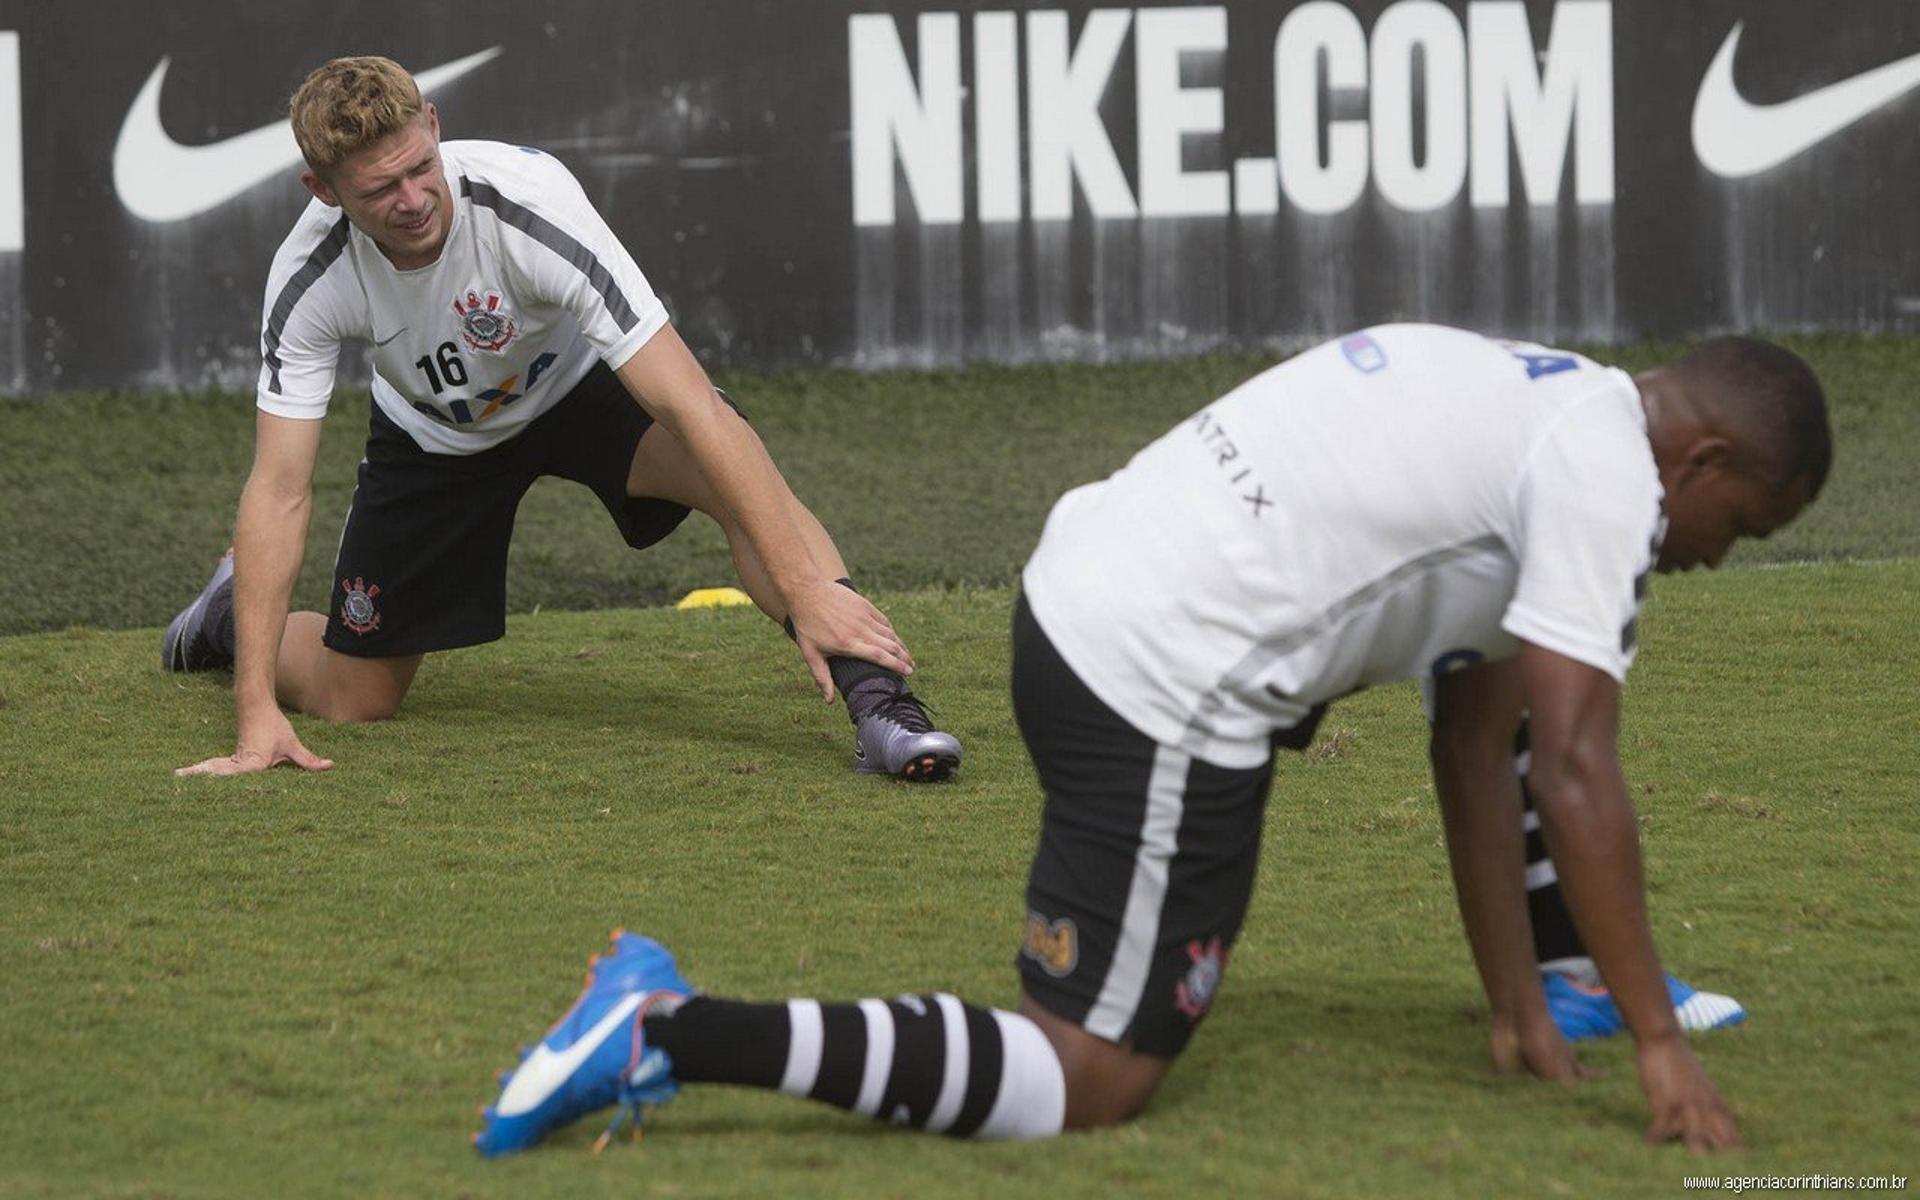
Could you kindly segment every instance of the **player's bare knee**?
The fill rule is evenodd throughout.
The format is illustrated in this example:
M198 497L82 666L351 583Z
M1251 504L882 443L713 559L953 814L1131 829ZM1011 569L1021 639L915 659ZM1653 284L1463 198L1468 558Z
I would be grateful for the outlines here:
M401 699L401 695L361 695L329 696L306 707L309 715L334 723L372 723L389 719L397 713Z
M360 659L328 653L325 684L305 707L308 714L334 723L373 723L391 718L396 714L418 669L422 655L391 659Z
M1158 1086L1160 1074L1146 1079L1083 1067L1079 1070L1067 1071L1064 1128L1068 1130L1082 1130L1106 1127L1130 1121L1142 1112Z
M1173 1060L1144 1053L1091 1034L1081 1026L1046 1009L1030 995L1022 995L1021 1012L1039 1027L1052 1045L1062 1069L1066 1098L1064 1128L1089 1129L1119 1124L1134 1118L1145 1108Z

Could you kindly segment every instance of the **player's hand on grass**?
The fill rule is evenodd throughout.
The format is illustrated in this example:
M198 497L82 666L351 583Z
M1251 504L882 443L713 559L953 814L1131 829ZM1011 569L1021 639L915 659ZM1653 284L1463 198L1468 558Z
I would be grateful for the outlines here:
M1543 1009L1531 1019L1509 1019L1495 1015L1490 1036L1490 1050L1495 1070L1500 1073L1515 1074L1526 1072L1540 1079L1571 1083L1591 1076L1593 1072L1579 1061L1571 1045Z
M324 771L333 768L332 760L315 755L304 746L282 712L277 707L257 718L242 721L236 750L232 755L211 758L175 770L176 776L229 776L263 771L282 764L288 764L305 770Z
M834 698L834 687L826 660L830 655L861 659L904 675L913 673L913 661L887 617L869 601L852 590L829 580L818 580L788 597L795 637L814 680L830 704Z
M1681 1141L1691 1152L1700 1153L1741 1146L1735 1119L1683 1037L1676 1033L1638 1045L1637 1066L1641 1085L1654 1115L1646 1136L1649 1142Z

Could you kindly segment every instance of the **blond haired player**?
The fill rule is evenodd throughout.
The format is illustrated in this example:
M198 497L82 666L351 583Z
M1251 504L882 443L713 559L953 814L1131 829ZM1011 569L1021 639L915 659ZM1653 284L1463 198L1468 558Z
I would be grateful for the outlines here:
M425 653L494 640L504 633L506 553L517 503L536 477L553 474L590 486L635 549L661 539L694 509L722 526L743 585L762 610L789 630L826 698L840 691L855 722L857 768L919 780L942 778L960 763L960 743L933 727L903 679L913 661L885 615L853 590L834 542L787 485L750 426L708 380L638 267L561 162L536 149L486 141L441 142L440 116L401 67L384 57L336 58L314 71L291 98L291 120L313 199L274 257L263 311L255 461L241 498L233 549L196 601L174 619L163 642L163 665L175 671L234 665L237 748L181 772L230 775L285 763L312 770L332 765L300 742L280 705L335 721L380 720L396 711ZM374 362L372 427L335 566L329 612L287 612L311 516L311 478L343 340L369 341Z

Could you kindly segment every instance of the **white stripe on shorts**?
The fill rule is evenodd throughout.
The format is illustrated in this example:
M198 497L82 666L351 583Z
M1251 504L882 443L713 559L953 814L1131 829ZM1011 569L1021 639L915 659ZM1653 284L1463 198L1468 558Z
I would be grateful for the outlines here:
M788 1002L790 1025L790 1041L787 1061L779 1089L782 1093L801 1098L809 1096L816 1082L823 1051L823 1021L821 1007L817 1001L809 999L793 999Z
M1148 784L1146 809L1124 914L1111 963L1096 1002L1088 1014L1084 1027L1092 1034L1112 1041L1122 1038L1140 1006L1153 959L1169 880L1169 868L1184 807L1184 794L1192 755L1162 744L1156 750Z

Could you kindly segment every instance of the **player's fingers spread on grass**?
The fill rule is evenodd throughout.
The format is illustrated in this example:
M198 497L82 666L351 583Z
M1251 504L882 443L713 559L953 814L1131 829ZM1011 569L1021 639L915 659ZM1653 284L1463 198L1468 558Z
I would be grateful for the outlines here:
M197 776L211 776L222 777L254 772L264 770L268 764L263 757L254 752L242 750L232 755L211 758L188 767L177 769L175 774L182 777Z
M1682 1124L1678 1108L1657 1112L1647 1131L1646 1139L1649 1143L1658 1144L1673 1140L1681 1134Z
M1510 1025L1497 1023L1489 1036L1489 1049L1493 1067L1497 1074L1515 1074L1525 1069L1525 1063L1518 1034Z
M1695 1113L1687 1139L1689 1148L1698 1152L1737 1148L1741 1145L1736 1119L1717 1095L1712 1097Z
M1737 1148L1740 1142L1730 1116L1723 1112L1696 1113L1695 1119L1689 1122L1683 1140L1689 1152L1704 1154L1719 1150Z
M292 747L279 749L270 755L251 749L239 749L234 755L210 758L174 771L176 777L214 776L223 777L264 771L284 763L308 771L324 771L333 769L334 761L315 755L295 740Z
M1535 1076L1543 1079L1571 1084L1583 1077L1580 1063L1571 1045L1551 1021L1543 1018L1525 1026L1519 1034L1518 1045L1526 1066Z
M173 773L177 777L193 777L207 775L214 775L231 773L220 769L223 764L231 764L231 758L227 756L220 756L175 769Z
M268 765L275 766L286 764L310 771L322 771L332 769L333 762L310 751L289 729L288 735L276 745L273 753L269 757Z
M308 750L302 745L298 745L282 760L304 770L313 771L322 771L331 770L334 765L333 761L319 756Z

